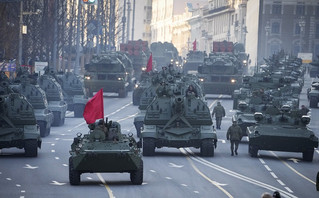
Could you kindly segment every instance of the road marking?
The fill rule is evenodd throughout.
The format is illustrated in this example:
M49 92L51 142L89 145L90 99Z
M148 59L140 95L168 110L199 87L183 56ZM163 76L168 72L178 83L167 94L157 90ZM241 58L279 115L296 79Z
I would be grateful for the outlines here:
M61 159L59 157L55 157L56 161L57 160Z
M258 158L262 164L265 164L265 162L262 158Z
M264 166L268 171L272 171L269 167L268 165L264 165Z
M68 167L68 164L62 164L63 166Z
M165 177L166 179L171 180L173 178L169 177Z
M230 170L218 165L211 162L194 154L189 148L185 148L184 150L183 148L179 150L189 158L208 167L212 168L216 170L226 174L232 177L234 177L246 182L266 189L273 192L277 190L278 191L285 196L287 196L293 198L297 198L297 197L290 193L282 190L276 187L262 182L251 178L240 174L236 172Z
M56 141L57 139L57 141L61 139L59 138L55 138Z
M21 185L20 184L16 184L17 187L21 187Z
M153 170L151 170L149 171L155 173L157 171Z
M173 168L181 168L185 165L177 165L173 163L169 163L169 166Z
M51 181L53 182L49 184L61 186L66 184L67 183L62 183L55 181Z
M275 179L279 179L278 178L275 174L276 173L270 172L270 173Z
M192 162L193 156L191 159L191 156L187 155L187 151L182 148L178 150L180 150L183 154L185 154L188 160L195 171L204 178L212 184L214 185L230 198L234 198L233 197L230 193L220 186L219 187L218 183L212 180L204 174L194 165L193 160Z
M293 192L289 187L285 187L285 188L288 192L293 193Z
M187 185L185 184L181 184L181 186L187 187Z
M273 152L272 151L268 151L271 153L283 163L290 169L298 175L305 179L306 180L314 184L315 186L316 184L316 182L315 182L303 175L295 169L289 165L289 164L284 161Z
M55 146L54 142L53 144L52 142L51 146Z
M13 179L9 178L6 178L6 180L11 181Z
M25 193L26 191L25 190L21 190L21 193Z
M134 117L139 113L135 113L135 114L130 115L124 118L117 120L117 122L121 122L130 118Z
M215 100L210 104L209 109L213 108L211 107L219 100ZM218 99L219 97L219 99L222 98L223 95L219 95Z
M285 186L285 185L281 180L277 179L277 182L283 186Z
M96 174L99 178L100 180L104 185L108 193L109 197L110 198L115 198L112 192L112 191L109 186L108 186L106 182L100 173L96 173Z
M294 158L290 158L287 160L290 160L294 162L295 163L297 163L301 160Z
M39 167L37 166L32 166L28 164L25 164L25 167L22 168L31 169L37 169Z
M199 194L199 191L193 191L194 193Z
M56 150L51 150L52 153L56 152L54 151Z

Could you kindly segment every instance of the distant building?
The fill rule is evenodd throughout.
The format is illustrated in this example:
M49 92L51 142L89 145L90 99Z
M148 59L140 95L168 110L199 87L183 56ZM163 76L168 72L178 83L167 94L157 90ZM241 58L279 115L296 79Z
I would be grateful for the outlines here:
M282 49L286 52L297 56L299 52L304 53L313 53L314 59L319 53L319 4L318 0L255 0L253 1L248 1L247 6L247 37L246 48L250 56L252 65L256 65L258 63L262 63L264 57L268 57Z

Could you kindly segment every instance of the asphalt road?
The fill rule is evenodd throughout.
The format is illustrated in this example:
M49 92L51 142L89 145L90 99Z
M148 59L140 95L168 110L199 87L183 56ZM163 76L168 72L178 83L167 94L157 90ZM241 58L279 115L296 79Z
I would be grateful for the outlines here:
M91 173L81 174L81 186L70 186L68 178L68 162L70 146L77 132L84 134L88 133L88 128L83 118L73 118L73 112L68 112L64 126L51 128L51 135L42 139L42 147L39 151L38 158L25 158L23 150L13 148L0 150L0 198L32 198L55 197L79 198L94 197L129 198L142 197L154 198L171 197L177 198L194 197L198 198L211 197L225 198L230 197L260 197L263 192L272 192L276 190L281 192L282 197L302 197L312 198L319 197L315 187L315 178L319 168L319 150L315 151L313 162L303 162L301 153L261 151L258 158L251 158L248 153L248 142L245 138L239 146L239 156L230 156L230 145L226 138L226 130L230 126L233 113L232 108L232 100L222 96L217 96L226 110L226 118L223 119L221 129L217 131L218 139L218 144L214 157L199 157L199 149L191 148L184 148L180 149L170 148L156 149L156 155L151 157L143 157L144 165L144 183L140 186L132 185L128 173ZM131 132L136 136L136 132L133 123L134 116L138 113L138 107L132 105L131 92L128 97L124 99L108 96L104 96L104 113L111 120L120 121L123 134ZM310 115L312 119L309 126L319 138L319 109L311 109ZM306 96L306 88L310 87L311 79L306 79L305 85L300 98L300 103L309 106ZM207 98L208 105L212 109L217 100L212 98Z

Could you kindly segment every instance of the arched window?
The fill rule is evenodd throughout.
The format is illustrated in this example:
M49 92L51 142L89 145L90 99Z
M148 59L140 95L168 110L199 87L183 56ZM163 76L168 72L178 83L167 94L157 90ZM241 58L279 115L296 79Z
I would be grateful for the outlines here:
M280 23L278 22L273 22L271 26L271 33L274 34L279 34L280 32Z

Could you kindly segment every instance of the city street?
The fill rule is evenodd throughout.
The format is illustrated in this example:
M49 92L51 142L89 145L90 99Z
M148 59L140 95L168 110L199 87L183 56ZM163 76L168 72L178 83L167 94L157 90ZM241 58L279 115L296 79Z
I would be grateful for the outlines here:
M233 101L228 97L218 96L226 111L226 118L222 120L221 130L217 130L218 142L214 157L200 157L199 149L191 148L166 148L156 149L156 155L151 157L143 157L144 165L144 181L142 185L131 185L129 173L86 173L81 175L81 185L72 187L69 183L68 164L70 146L78 131L85 135L89 130L84 118L73 118L73 112L67 112L67 117L63 126L51 128L51 135L42 139L42 146L36 158L30 158L24 157L24 150L14 149L0 149L0 197L47 198L66 197L70 198L103 197L130 198L145 197L152 197L156 198L167 197L183 198L188 197L260 197L263 192L272 192L276 190L280 191L282 197L305 197L310 198L318 197L319 193L316 191L315 182L316 175L319 170L319 150L315 150L313 162L303 162L301 153L276 152L268 151L260 151L258 158L251 158L248 153L248 141L245 137L239 146L238 156L230 156L230 143L226 139L226 132L231 123ZM104 95L104 114L111 120L118 121L121 125L122 133L127 134L131 131L136 138L136 132L133 123L134 116L138 113L138 107L132 105L132 91L125 99ZM312 119L309 126L319 137L319 109L311 109L310 114ZM300 99L300 105L304 104L309 107L306 95L306 89L310 87L311 79L307 78ZM211 110L218 100L208 97L207 102Z

